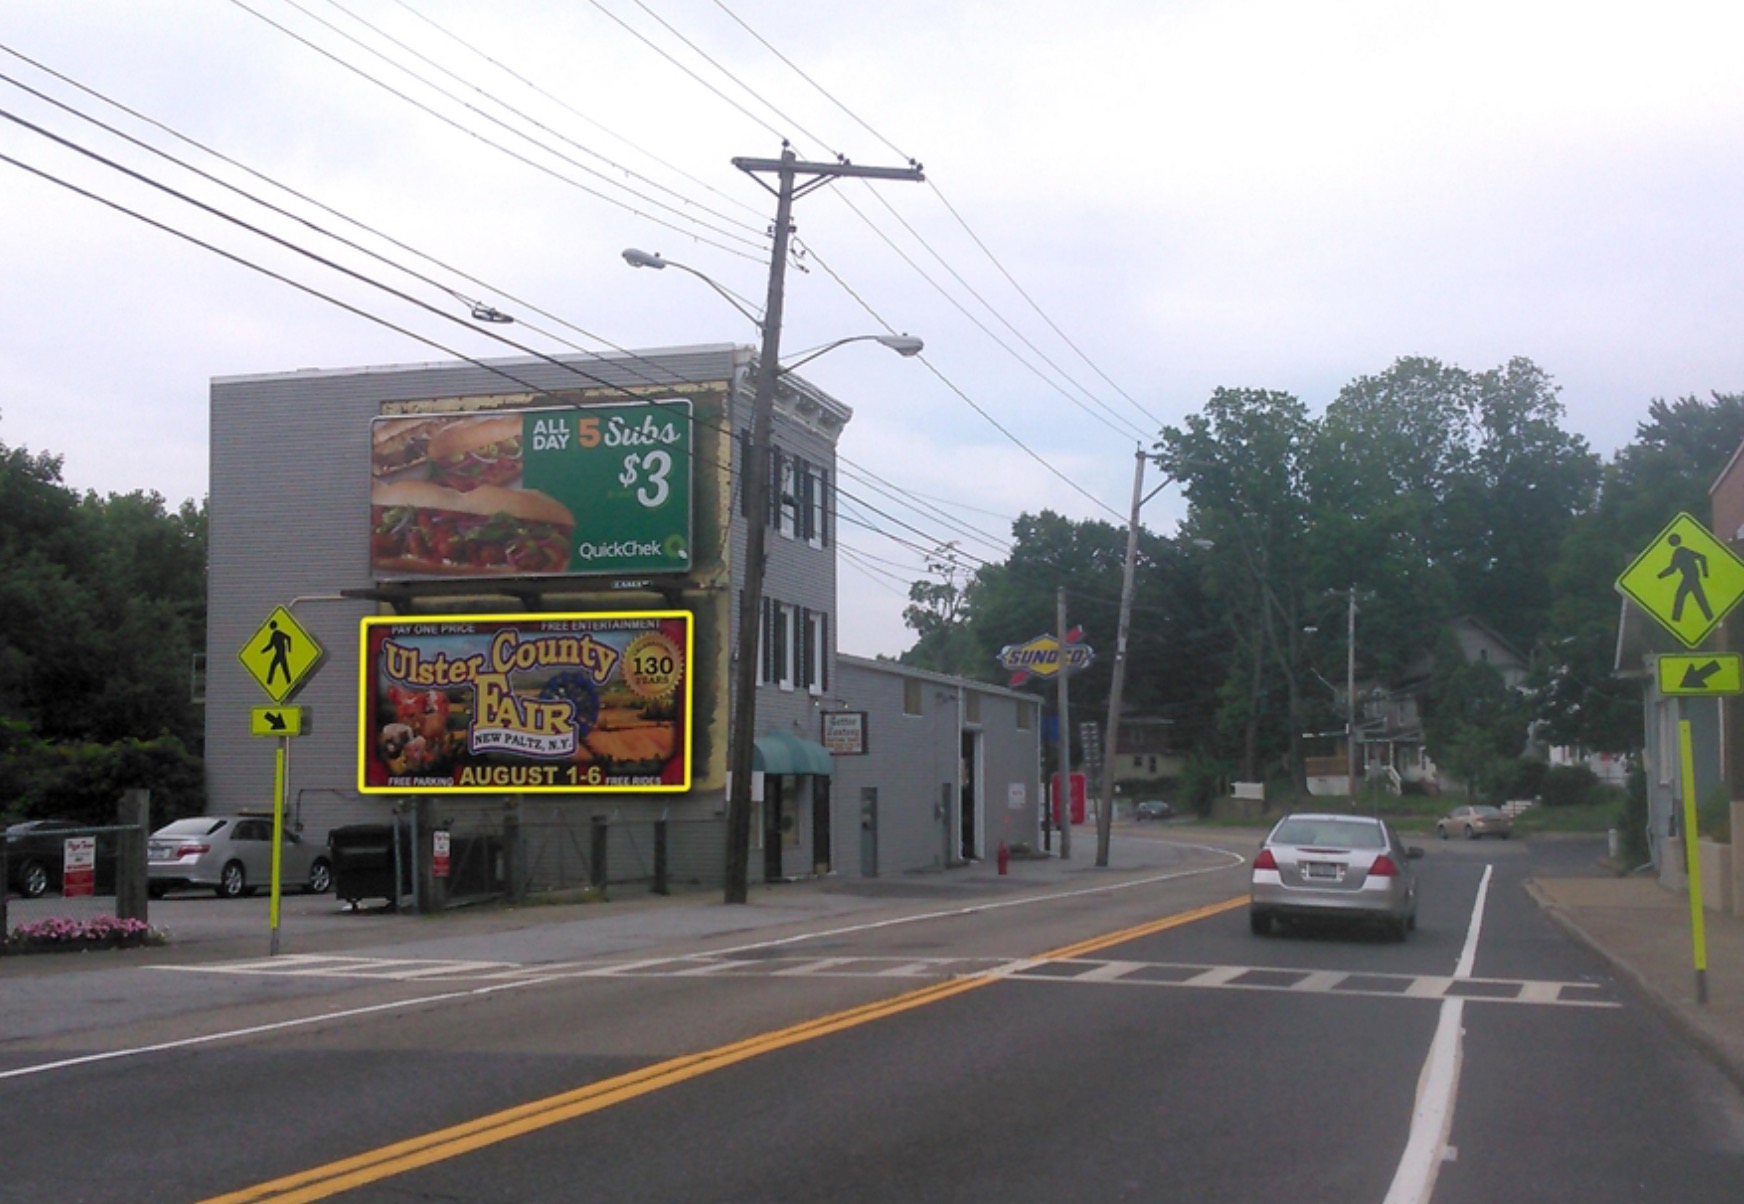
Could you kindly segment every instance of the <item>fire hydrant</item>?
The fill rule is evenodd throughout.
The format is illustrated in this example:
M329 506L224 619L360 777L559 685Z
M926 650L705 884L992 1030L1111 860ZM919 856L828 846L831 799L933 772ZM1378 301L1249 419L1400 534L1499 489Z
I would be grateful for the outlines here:
M1007 875L1010 858L1010 852L1006 842L1000 841L997 850L997 871L1000 876Z

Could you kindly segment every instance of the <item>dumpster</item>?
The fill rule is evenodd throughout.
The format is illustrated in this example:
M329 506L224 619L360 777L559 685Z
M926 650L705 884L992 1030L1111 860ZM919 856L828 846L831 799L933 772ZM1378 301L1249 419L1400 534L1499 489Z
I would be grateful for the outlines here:
M410 891L411 866L404 839L400 838L399 855L396 859L396 826L383 824L361 824L336 828L330 831L328 838L335 896L355 907L363 898L381 898L396 906L400 897ZM395 882L396 867L399 872L398 889Z

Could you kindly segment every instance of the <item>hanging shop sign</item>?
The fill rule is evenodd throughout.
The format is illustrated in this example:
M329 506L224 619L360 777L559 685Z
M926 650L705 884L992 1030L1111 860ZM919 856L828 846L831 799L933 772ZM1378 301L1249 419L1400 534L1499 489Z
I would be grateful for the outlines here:
M693 464L691 401L674 397L628 403L379 417L372 423L371 566L378 579L429 576L630 576L687 572L691 565Z
M364 619L362 626L359 755L359 791L366 793L510 793L678 792L690 789L693 625L690 612L642 612Z

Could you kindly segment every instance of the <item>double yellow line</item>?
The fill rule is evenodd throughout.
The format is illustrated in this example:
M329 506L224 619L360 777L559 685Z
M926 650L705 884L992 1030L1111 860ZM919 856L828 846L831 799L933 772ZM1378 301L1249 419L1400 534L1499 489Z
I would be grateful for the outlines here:
M203 1204L290 1204L321 1199L559 1124L757 1057L956 996L999 980L994 977L973 977L939 983L709 1050L668 1060L618 1076L211 1199ZM1069 959L1225 912L1248 903L1242 896L1066 946L1041 955L1044 960Z

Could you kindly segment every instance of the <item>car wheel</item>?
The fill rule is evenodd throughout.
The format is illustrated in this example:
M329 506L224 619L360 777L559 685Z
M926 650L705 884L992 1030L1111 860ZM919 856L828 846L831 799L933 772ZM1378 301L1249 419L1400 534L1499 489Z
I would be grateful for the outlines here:
M1407 940L1412 926L1408 917L1400 917L1391 920L1388 925L1389 934L1394 941L1403 942Z
M1268 913L1257 911L1250 911L1250 930L1254 936L1269 936L1274 928L1272 918Z
M1440 840L1445 840L1448 838L1448 833L1444 824L1437 824L1437 834Z
M50 876L48 870L41 862L29 861L24 864L19 873L20 891L25 898L41 898L49 890Z
M1468 824L1464 830L1464 835L1467 840L1472 840L1476 839L1476 833L1473 827Z
M223 868L215 893L221 898L238 898L247 893L246 875L243 866L238 862L229 862Z
M332 886L332 876L330 863L324 858L315 861L311 866L309 876L305 888L307 893L318 894L325 894Z
M167 893L167 887L160 884L148 884L147 892L150 899L159 900L163 899Z

